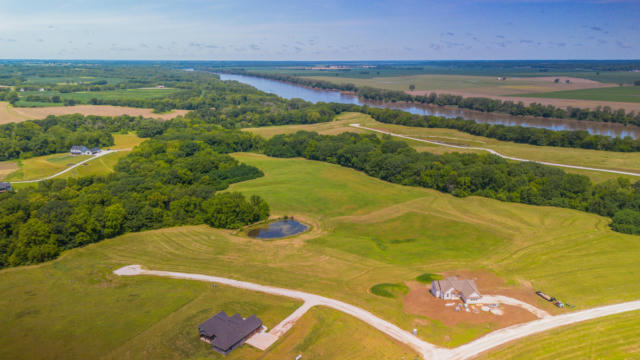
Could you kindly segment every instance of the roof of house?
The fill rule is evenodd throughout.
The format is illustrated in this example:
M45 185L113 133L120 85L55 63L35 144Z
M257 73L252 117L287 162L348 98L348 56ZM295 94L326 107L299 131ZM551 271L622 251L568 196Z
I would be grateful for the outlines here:
M72 146L71 151L86 151L88 150L86 146Z
M225 350L228 349L262 326L262 321L254 315L244 319L240 314L236 314L230 317L223 311L201 324L199 327L200 334L209 337L214 337L211 344L217 348Z
M435 280L431 286L434 286L442 292L445 293L452 289L456 290L462 293L465 298L468 298L474 294L480 295L474 280L460 280L455 277L451 277L443 280Z
M6 190L11 189L11 183L5 182L0 182L0 190Z
M100 150L100 148L98 147L94 147L89 150L92 152L99 152Z

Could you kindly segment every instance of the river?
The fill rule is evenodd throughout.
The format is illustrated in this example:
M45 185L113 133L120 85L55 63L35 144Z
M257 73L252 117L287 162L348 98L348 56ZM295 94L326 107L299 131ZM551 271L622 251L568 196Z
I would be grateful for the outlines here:
M330 102L346 104L367 105L373 107L396 109L419 115L435 115L450 118L460 117L473 120L479 123L501 124L508 126L518 126L542 128L553 130L583 130L593 134L615 137L627 137L638 138L640 134L640 127L630 126L614 123L606 123L565 119L557 119L523 116L516 116L500 113L488 113L451 107L443 107L431 105L418 105L402 103L382 103L372 102L360 99L356 96L336 91L309 88L285 82L245 75L219 73L221 80L234 80L252 86L262 91L275 94L286 99L299 98L312 103L325 102Z

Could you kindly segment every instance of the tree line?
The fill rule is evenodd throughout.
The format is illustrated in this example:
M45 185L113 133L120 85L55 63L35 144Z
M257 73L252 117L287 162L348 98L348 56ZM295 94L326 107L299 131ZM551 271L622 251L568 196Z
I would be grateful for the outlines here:
M640 182L633 183L622 178L594 185L587 176L566 173L560 169L530 162L511 162L491 154L449 153L441 155L416 151L403 141L394 140L388 136L365 135L350 133L332 136L302 131L294 134L278 135L265 142L264 151L266 155L277 157L300 157L337 164L364 172L369 175L390 182L410 186L417 186L434 189L461 197L476 195L505 201L535 205L545 205L575 209L613 218L612 229L623 233L640 234Z

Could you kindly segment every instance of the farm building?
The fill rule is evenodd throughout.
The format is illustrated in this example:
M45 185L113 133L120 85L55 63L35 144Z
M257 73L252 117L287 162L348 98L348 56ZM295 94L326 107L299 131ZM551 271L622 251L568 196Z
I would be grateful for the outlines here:
M73 155L93 155L98 153L101 151L100 148L95 147L90 149L85 146L72 146L70 153Z
M201 340L210 343L213 350L222 354L226 355L236 348L243 344L247 338L259 330L262 326L262 321L254 315L244 319L240 314L236 314L230 317L223 311L222 311L203 323L199 327L199 331Z
M12 191L12 187L10 183L6 182L0 182L0 193L3 192Z
M460 299L466 303L473 303L480 300L482 296L478 290L474 280L461 280L456 277L451 277L446 279L433 281L430 292L436 297L446 300Z

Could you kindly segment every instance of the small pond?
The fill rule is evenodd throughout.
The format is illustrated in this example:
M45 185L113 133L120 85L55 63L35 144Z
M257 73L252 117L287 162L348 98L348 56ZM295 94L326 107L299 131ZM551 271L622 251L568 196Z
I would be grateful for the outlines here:
M293 219L284 219L266 224L262 226L251 229L248 233L249 237L261 239L272 239L281 238L298 234L306 231L310 227Z

